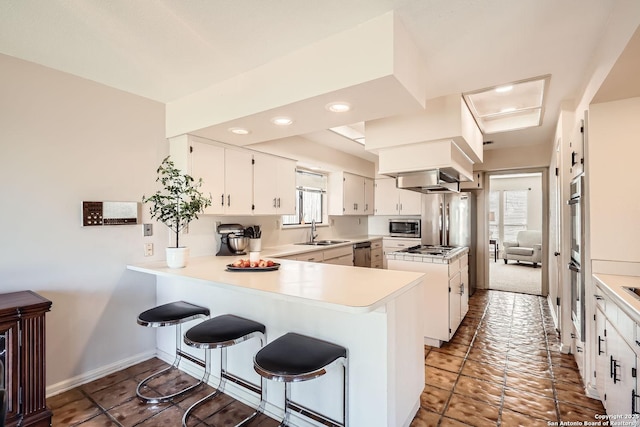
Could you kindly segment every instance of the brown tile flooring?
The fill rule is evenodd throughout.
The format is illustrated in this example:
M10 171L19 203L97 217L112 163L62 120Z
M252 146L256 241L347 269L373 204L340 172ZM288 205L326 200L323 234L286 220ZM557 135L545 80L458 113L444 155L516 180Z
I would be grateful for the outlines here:
M595 415L605 413L600 401L585 397L577 367L572 356L562 354L557 350L559 343L545 300L535 296L497 291L478 291L471 297L469 312L452 341L439 348L425 347L425 388L421 398L421 408L412 423L412 427L435 426L548 426L550 422L595 421ZM46 401L53 412L53 426L180 426L182 416L187 407L211 390L209 386L174 402L154 405L141 403L135 396L136 383L165 363L157 359L152 359L50 398ZM201 427L234 425L251 412L249 407L223 394L197 411L190 425ZM149 393L163 393L194 381L192 377L178 371L151 383ZM265 427L278 425L273 419L263 416L251 425Z

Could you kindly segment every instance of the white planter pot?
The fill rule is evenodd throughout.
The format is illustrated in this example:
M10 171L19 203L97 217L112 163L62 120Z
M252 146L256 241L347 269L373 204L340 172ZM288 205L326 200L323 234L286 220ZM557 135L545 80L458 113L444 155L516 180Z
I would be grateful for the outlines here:
M189 247L166 247L166 263L169 268L182 268L186 266L188 261L189 255Z

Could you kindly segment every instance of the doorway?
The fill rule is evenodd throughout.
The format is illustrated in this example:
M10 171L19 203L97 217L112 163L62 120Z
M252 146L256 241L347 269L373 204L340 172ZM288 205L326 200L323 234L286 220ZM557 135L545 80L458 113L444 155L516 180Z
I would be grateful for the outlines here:
M545 225L543 219L543 172L528 172L526 173L503 173L490 175L489 184L488 214L489 256L488 264L489 280L489 289L539 295L543 295L542 279L546 264L543 254L543 240Z

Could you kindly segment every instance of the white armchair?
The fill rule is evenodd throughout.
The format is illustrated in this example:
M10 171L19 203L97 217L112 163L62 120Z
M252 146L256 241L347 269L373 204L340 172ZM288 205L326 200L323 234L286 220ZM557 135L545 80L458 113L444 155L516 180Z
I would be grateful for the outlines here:
M509 260L523 261L533 263L533 268L536 268L538 263L541 263L542 257L542 236L540 231L532 230L518 231L516 242L503 242L503 258L506 265Z

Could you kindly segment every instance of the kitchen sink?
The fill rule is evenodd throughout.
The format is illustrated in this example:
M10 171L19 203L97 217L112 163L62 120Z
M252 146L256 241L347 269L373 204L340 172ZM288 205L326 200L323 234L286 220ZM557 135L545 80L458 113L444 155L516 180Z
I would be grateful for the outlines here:
M347 240L318 240L316 241L312 241L306 242L296 243L296 245L303 245L322 246L327 246L337 244L345 243L349 243L349 241Z
M640 288L630 287L623 287L623 289L630 293L637 298L640 299Z

